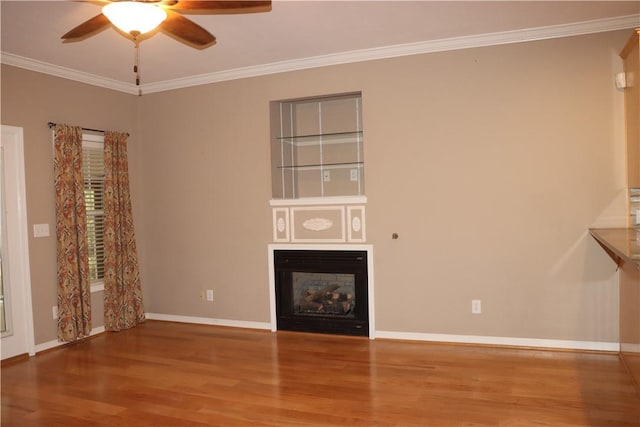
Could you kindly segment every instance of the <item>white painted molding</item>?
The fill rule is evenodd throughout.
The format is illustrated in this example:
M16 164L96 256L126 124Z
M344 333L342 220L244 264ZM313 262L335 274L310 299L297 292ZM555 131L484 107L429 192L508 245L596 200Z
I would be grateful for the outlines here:
M536 348L555 349L586 350L597 351L618 352L621 344L614 342L582 341L527 338L482 336L439 334L386 331L375 331L375 338L402 340L454 343L475 344L501 346L534 347Z
M35 351L34 355L36 354L53 348L62 346L71 343L64 342L57 340L52 340L35 346ZM105 332L104 326L100 326L92 329L89 336L93 336Z
M347 239L350 242L366 242L365 214L365 206L347 206L347 228L348 232ZM359 233L361 237L356 238L354 235L358 235Z
M273 217L273 240L276 242L288 242L290 238L290 230L289 209L285 207L278 207L273 209L272 215Z
M618 352L620 348L620 343L540 339L477 336L438 334L432 334L405 332L375 331L374 319L370 317L370 339L380 338L385 339L433 342L474 344L505 346L531 347L545 349L561 349ZM272 317L272 323L264 322L239 321L224 319L216 319L199 317L146 313L146 319L154 320L241 328L277 331L275 316L275 301L271 304L273 309ZM35 345L35 354L67 344L56 340ZM105 332L104 326L92 329L90 336ZM271 250L279 245L270 245ZM271 261L273 251L269 250ZM320 245L313 245L314 249Z
M3 181L3 186L13 183L9 193L9 187L5 187L6 194L13 194L8 203L15 203L13 219L7 219L6 229L16 233L8 243L8 251L15 251L15 257L9 257L11 277L12 282L20 288L20 292L16 294L13 309L21 312L24 317L24 323L19 326L15 324L13 330L18 333L13 339L24 339L24 347L20 346L19 352L24 348L30 356L35 355L35 340L29 252L29 238L28 215L26 200L26 181L24 143L24 131L22 127L2 125L2 137L3 141L0 145L3 151L3 173L14 178L9 181ZM5 314L11 317L11 323L13 320L10 308ZM13 347L6 346L5 350ZM10 291L12 287L4 291Z
M346 243L329 244L327 243L275 243L267 245L270 252L274 250L325 250L348 251L368 251L373 253L373 246L370 244Z
M141 87L142 93L152 93L238 79L333 65L420 54L515 43L573 36L634 28L640 26L640 14L624 16L559 25L467 36L373 48L279 62L210 73L143 85ZM111 89L137 95L138 88L134 84L129 84L19 56L4 52L0 52L1 63Z
M335 65L428 53L533 41L617 30L621 29L634 28L640 25L640 14L560 25L460 37L380 47L299 59L217 72L145 85L142 89L144 93L158 92L230 80Z
M545 349L559 349L616 352L620 352L620 343L614 342L582 341L526 338L439 334L386 331L375 331L375 317L370 308L370 339L380 338L385 339L449 343L525 347ZM253 322L185 316L146 313L147 319L165 321L232 327L277 331L275 305L275 297L271 303L271 323L265 322ZM278 248L291 249L292 245L270 245L269 252L270 266L273 264L273 249ZM326 245L306 245L308 249L326 249ZM272 277L270 283L270 296L275 294L275 287ZM372 290L373 284L369 283L370 288L369 299L373 296ZM370 306L374 305L375 301L370 301ZM270 276L274 268L270 267ZM302 245L295 245L296 249ZM369 272L372 277L373 272Z
M367 202L367 196L334 196L330 197L314 197L291 199L270 199L270 206L274 207L281 206L311 206L334 205L364 204Z
M333 221L326 218L317 217L311 218L303 221L302 226L304 229L312 231L322 231L330 229L333 225Z
M267 322L243 321L224 319L219 319L199 317L153 313L146 313L146 319L153 320L168 321L172 322L185 323L201 324L215 326L221 326L241 328L252 329L271 330L271 325Z
M330 205L332 206L298 206L290 208L290 216L291 242L298 243L310 243L314 242L325 243L337 243L346 241L346 235L345 212L344 206ZM296 236L296 231L298 223L296 221L296 213L311 212L321 216L320 211L324 211L328 212L332 211L339 214L341 220L336 224L327 218L316 217L305 220L300 223L301 227L307 230L320 233L326 231L325 235L314 236L305 238ZM338 234L332 235L330 233L335 224L338 228ZM323 223L323 226L316 229L310 228L319 223ZM329 234L329 237L324 236Z
M92 74L55 65L5 52L0 52L0 63L50 75L105 88L136 95L138 94L138 89L134 84L129 84Z
M90 293L94 293L104 291L104 282L97 282L99 283L95 283L90 286Z

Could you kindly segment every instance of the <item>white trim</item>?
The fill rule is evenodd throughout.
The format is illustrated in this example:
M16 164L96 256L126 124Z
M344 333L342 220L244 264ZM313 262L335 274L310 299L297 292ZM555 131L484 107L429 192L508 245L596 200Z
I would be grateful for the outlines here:
M473 344L501 346L533 347L537 348L560 349L583 350L618 352L621 344L614 342L582 341L546 339L484 336L461 335L422 333L387 331L376 331L375 338L402 340Z
M289 209L285 207L279 207L277 208L273 208L272 212L273 220L273 240L276 242L288 242L290 237L290 232ZM284 230L280 231L278 227L278 223L281 218L284 223ZM284 237L278 237L282 234L284 234ZM282 213L285 216L281 216Z
M0 52L0 63L55 76L95 86L101 87L131 94L138 95L138 87L133 84L125 83L100 76L36 60L5 52Z
M375 313L374 284L373 246L369 244L292 244L268 244L268 259L269 289L270 313L270 328L272 332L277 332L277 321L275 291L274 250L340 250L367 251L368 308L369 324L369 339L375 339Z
M271 332L277 332L277 317L276 308L275 287L274 250L277 249L284 249L290 245L285 246L280 246L284 244L274 244L276 245L268 244L268 271L269 301L270 323L269 323Z
M618 352L621 344L614 342L586 341L563 340L532 338L498 337L470 335L430 334L411 332L375 331L375 319L370 309L369 314L369 339L378 338L396 340L485 345L497 346L526 347L546 349L555 349L610 352ZM270 292L270 299L273 299L270 323L262 322L252 322L222 319L214 319L203 317L181 316L169 314L150 313L146 314L147 319L163 321L238 328L269 330L277 332L275 309L275 288L271 287ZM281 247L285 245L269 245L269 265L273 266L273 249L290 249L292 245L286 245L287 248ZM375 303L371 301L373 284L369 282L369 303L372 307ZM325 245L313 245L305 249L326 249ZM272 283L273 268L269 267L270 282ZM367 261L373 256L370 252ZM369 264L370 269L373 264Z
M224 319L219 319L200 317L186 316L155 313L146 313L146 318L150 320L154 320L174 322L200 324L216 326L221 326L241 328L254 329L269 330L271 326L268 322L243 321Z
M367 203L367 196L331 196L329 197L311 197L292 199L271 199L269 202L271 207L280 206L310 206L333 205L365 204Z
M30 354L31 357L36 354L47 350L65 345L72 342L64 342L57 340L52 340L35 346L35 350L34 354ZM100 326L92 329L89 336L93 336L105 332L104 326Z
M23 301L14 301L14 309L22 309L25 317L24 332L25 348L30 356L35 355L35 341L30 266L28 221L27 216L24 145L24 133L22 127L2 125L2 133L10 135L15 144L11 144L11 148L15 155L16 161L10 166L14 169L15 175L16 212L15 221L17 226L12 240L17 256L13 257L17 268L12 271L14 281L22 283L20 285Z
M304 243L311 243L315 242L322 243L338 243L346 241L345 220L345 211L344 206L307 206L303 207L290 207L290 214L291 242ZM323 215L318 211L331 211L338 212L340 216L340 220L339 224L335 224L330 220L326 218L313 218L312 220L324 221L329 227L317 231L326 231L333 232L334 225L340 228L339 231L339 237L332 237L326 238L322 237L314 238L300 238L296 237L296 230L297 226L295 216L297 212L318 212L318 215ZM304 223L300 225L309 231L309 227L304 225Z
M23 281L24 303L23 307L25 311L26 323L25 339L28 353L30 356L35 354L35 339L33 313L31 281L30 272L30 261L28 239L27 208L26 199L26 180L24 148L23 128L17 128L5 126L5 129L16 129L19 134L18 143L16 148L20 161L15 165L18 178L17 184L19 197L18 204L19 216L18 214L19 229L17 233L17 239L22 253L19 257L21 265L19 269Z
M104 291L104 282L102 281L98 282L97 282L90 285L90 293L94 293L102 291Z
M347 206L347 227L348 233L347 240L350 242L366 242L366 235L365 212L365 206ZM356 217L359 221L359 230L354 230L354 222L353 222ZM355 233L361 233L362 237L360 238L354 238L353 235ZM360 211L359 214L354 215L353 212L356 211Z
M565 37L634 28L640 26L640 14L572 23L459 37L411 43L345 52L221 71L142 85L140 89L145 94L232 80L340 64L350 63L420 54L524 42ZM139 90L135 85L125 83L4 52L0 52L0 63L48 74L114 90L137 95Z
M430 334L406 332L376 331L372 325L373 317L370 310L370 339L378 338L396 340L404 340L449 343L478 344L484 345L530 347L545 349L561 349L618 352L620 347L619 343L605 342L579 341L540 339L456 335L440 334ZM230 320L152 313L146 313L146 318L152 320L199 324L219 326L277 331L277 327L275 323L275 304L271 323L263 322L241 321ZM55 340L36 345L34 354L67 344L67 343ZM90 336L105 332L104 326L92 329ZM273 262L273 251L269 250L269 255L271 259L270 266ZM371 300L372 293L368 296ZM271 274L273 269L269 269Z
M637 27L640 23L640 15L625 16L558 25L443 39L380 47L286 61L205 74L145 85L143 89L144 93L158 92L224 81L341 64L445 51L515 43L595 33Z

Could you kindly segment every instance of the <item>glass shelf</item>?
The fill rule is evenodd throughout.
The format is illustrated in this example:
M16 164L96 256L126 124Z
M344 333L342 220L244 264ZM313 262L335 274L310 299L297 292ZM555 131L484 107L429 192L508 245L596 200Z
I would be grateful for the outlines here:
M364 195L364 169L361 93L342 94L292 100L272 101L270 105L271 123L271 159L272 195L273 199L288 199L360 196Z
M352 131L350 132L343 132L322 134L287 136L278 137L277 139L297 146L327 144L338 144L363 143L362 139L363 131Z
M278 169L293 170L309 170L332 169L338 169L360 167L364 167L364 162L346 162L342 163L335 163L317 164L295 165L288 165L278 166Z

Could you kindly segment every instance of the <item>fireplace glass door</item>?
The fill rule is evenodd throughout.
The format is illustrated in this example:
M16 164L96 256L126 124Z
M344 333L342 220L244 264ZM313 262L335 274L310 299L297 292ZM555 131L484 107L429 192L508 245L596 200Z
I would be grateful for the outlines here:
M287 330L368 336L367 256L365 251L313 251L305 250L283 251L277 250L274 255L276 278L276 301L277 325L279 330Z

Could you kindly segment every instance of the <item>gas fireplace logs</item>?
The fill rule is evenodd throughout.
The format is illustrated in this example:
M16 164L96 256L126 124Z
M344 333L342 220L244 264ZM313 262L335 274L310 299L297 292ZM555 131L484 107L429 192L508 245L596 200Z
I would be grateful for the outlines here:
M353 294L337 292L340 287L338 284L331 284L318 290L308 289L302 292L299 302L299 308L300 312L324 314L343 315L349 314L353 309L355 305Z

